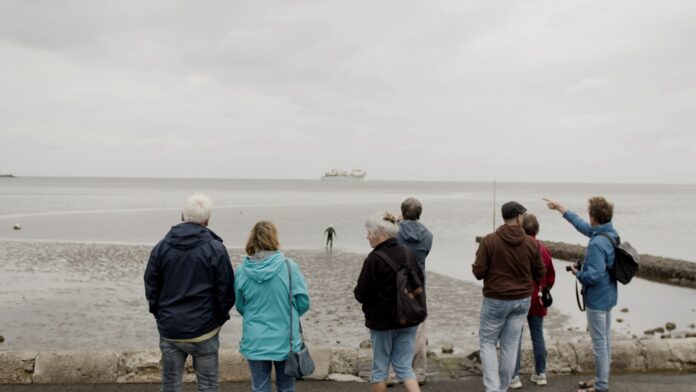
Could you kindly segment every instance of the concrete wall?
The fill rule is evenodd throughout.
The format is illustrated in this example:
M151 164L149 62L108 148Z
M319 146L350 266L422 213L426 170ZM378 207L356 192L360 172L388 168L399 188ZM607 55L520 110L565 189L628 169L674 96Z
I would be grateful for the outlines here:
M132 383L160 383L160 351L128 351L124 352L0 352L0 384ZM612 372L677 371L696 372L696 338L678 339L622 340L612 344ZM371 363L371 350L342 347L312 347L311 351L316 365L316 371L312 379L352 380L369 378ZM589 339L575 342L547 342L547 367L549 373L585 373L593 371L594 360ZM428 379L441 380L481 374L478 352L467 354L437 354L430 351L428 365ZM224 382L249 381L249 376L246 360L238 353L231 350L220 350L220 379ZM531 351L527 346L522 353L522 373L530 373L533 369L533 360ZM186 367L185 381L193 383L195 376L189 357Z

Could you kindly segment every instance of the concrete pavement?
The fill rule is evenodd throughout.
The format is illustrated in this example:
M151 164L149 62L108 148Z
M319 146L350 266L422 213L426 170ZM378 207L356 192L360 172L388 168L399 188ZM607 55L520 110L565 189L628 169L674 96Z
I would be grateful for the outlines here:
M611 392L652 392L658 390L663 390L673 392L696 392L696 374L663 373L665 374L625 374L612 376L611 383ZM105 384L99 385L91 384L69 385L34 385L0 385L0 392L89 392L93 391L106 392L154 392L159 391L159 384ZM592 377L585 375L549 375L549 385L542 387L538 387L529 382L527 376L523 378L523 387L519 392L561 392L576 391L576 382ZM369 391L369 384L365 383L321 381L307 381L298 383L297 392L317 392L321 391L342 392L362 392ZM470 391L475 392L484 391L480 377L466 377L459 381L428 383L421 389L425 392L449 392ZM221 392L236 392L249 391L250 387L248 383L226 383L221 386ZM194 384L185 384L183 390L187 392L193 392L197 389ZM396 392L405 390L401 385L387 390Z

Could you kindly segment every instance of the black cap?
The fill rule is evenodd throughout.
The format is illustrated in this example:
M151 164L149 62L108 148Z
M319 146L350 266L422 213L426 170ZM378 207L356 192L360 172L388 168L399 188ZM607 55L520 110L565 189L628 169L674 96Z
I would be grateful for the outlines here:
M527 212L526 208L520 204L514 201L511 201L504 204L501 208L502 216L504 220L508 220L516 218L518 216Z

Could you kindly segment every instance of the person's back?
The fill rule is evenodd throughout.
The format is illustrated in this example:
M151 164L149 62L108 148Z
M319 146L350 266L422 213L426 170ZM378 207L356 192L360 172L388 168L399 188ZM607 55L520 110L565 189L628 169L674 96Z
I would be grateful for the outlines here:
M483 293L485 297L500 299L517 299L530 297L533 289L532 280L539 280L544 274L543 264L535 265L533 261L539 258L539 249L533 240L526 235L521 227L502 225L494 232L483 238L476 256L476 261L472 269L476 278L484 281Z
M401 207L402 219L399 223L399 231L396 237L399 244L408 247L413 252L417 263L423 274L423 283L425 288L425 283L426 259L431 250L433 239L433 234L429 231L425 225L420 222L420 218L422 211L422 204L417 198L409 197L402 202ZM414 346L414 357L412 362L419 384L424 384L427 367L427 348L426 323L425 321L418 325ZM390 374L390 379L394 378Z
M259 221L252 228L246 246L246 256L237 271L235 285L237 296L237 311L243 318L243 328L239 351L248 361L253 391L270 391L272 367L275 367L277 390L287 392L295 391L295 379L285 374L285 361L289 354L291 346L293 351L299 351L301 346L300 323L299 319L309 308L310 302L305 280L297 264L283 255L279 250L280 245L276 226L271 221ZM290 304L290 296L292 292L292 308Z
M289 344L290 318L290 309L288 301L289 287L288 271L284 255L278 251L264 251L244 258L242 265L238 268L236 276L236 289L238 294L237 311L244 317L242 338L240 342L240 351L247 359L280 361L287 357ZM293 276L293 295L297 298L293 312L293 345L297 351L300 345L299 328L299 319L309 308L309 299L306 286L296 263L288 258L290 271Z
M165 237L152 250L144 276L145 292L150 311L155 317L160 335L160 347L162 354L162 391L180 391L185 361L188 355L193 356L199 390L218 391L218 333L220 328L229 318L229 312L235 302L234 283L234 274L227 251L219 237L207 228L212 205L208 196L197 194L188 198L182 211L182 223L172 227Z
M505 223L493 233L486 236L480 243L472 269L477 280L484 280L483 295L480 317L479 333L480 353L484 376L484 384L486 391L494 391L507 390L513 375L518 345L524 319L529 311L532 288L532 279L538 280L544 277L545 268L540 258L538 249L532 239L527 236L522 228L526 209L518 203L512 201L502 205L501 212ZM498 360L496 346L500 343L500 360Z

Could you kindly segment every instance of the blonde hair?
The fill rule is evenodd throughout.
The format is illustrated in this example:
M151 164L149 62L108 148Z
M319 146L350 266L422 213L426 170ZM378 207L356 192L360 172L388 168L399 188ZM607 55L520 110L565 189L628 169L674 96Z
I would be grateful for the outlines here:
M271 221L260 221L255 224L250 233L245 248L247 255L251 256L260 251L274 251L278 250L280 246L278 238L278 232L276 227Z

